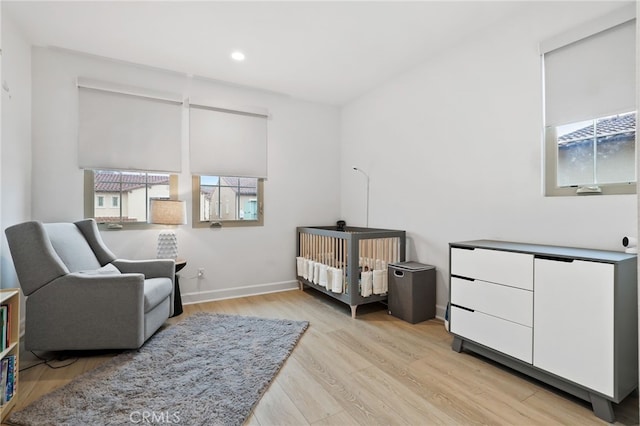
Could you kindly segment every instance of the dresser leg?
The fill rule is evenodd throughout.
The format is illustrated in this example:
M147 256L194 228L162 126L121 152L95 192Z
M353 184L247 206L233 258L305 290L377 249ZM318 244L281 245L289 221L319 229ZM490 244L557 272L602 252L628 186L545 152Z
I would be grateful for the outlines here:
M593 409L594 414L599 418L613 424L614 420L615 422L615 417L611 401L608 400L600 396L592 394L589 394Z
M452 344L452 350L459 353L462 351L462 346L463 340L456 336L454 336Z

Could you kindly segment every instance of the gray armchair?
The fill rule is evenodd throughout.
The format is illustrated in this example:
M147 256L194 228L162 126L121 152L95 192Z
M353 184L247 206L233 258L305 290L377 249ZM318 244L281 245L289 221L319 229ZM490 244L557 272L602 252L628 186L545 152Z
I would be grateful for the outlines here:
M121 349L139 348L173 313L175 262L170 259L158 259L146 261L134 261L120 260L105 246L94 220L90 219L71 223L42 223L34 220L9 227L5 231L21 289L26 297L25 332L25 346L27 350L44 350L49 351L68 350Z

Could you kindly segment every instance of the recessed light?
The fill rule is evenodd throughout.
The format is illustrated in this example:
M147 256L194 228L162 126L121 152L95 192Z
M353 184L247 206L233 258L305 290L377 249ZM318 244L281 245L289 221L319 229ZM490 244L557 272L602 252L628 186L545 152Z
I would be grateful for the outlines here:
M245 54L239 51L234 51L231 55L232 59L233 59L236 61L243 61L245 58Z

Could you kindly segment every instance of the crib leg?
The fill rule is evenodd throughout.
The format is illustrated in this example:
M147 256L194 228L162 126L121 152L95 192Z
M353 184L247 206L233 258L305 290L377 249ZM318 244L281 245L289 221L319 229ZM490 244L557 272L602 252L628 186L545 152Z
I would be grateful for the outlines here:
M350 305L351 311L351 315L352 319L355 319L356 317L356 313L357 305Z
M304 291L304 285L302 281L298 281L299 286L299 290Z

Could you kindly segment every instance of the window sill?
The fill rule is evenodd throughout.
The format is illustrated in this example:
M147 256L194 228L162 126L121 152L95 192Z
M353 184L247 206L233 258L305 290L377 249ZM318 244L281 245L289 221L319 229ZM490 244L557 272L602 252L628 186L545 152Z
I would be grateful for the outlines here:
M218 229L228 227L253 227L264 226L263 221L259 220L228 220L224 221L207 221L195 222L192 224L192 228L207 228Z
M623 184L599 185L601 192L585 192L579 193L578 190L582 187L577 186L565 187L557 187L547 188L544 195L548 197L563 196L573 196L577 197L609 195L616 195L637 194L637 185L634 181L630 183Z
M143 222L139 223L105 223L98 223L98 229L102 231L110 231L133 230L158 229L165 229L169 228L173 229L177 228L177 225L166 225L152 224Z

